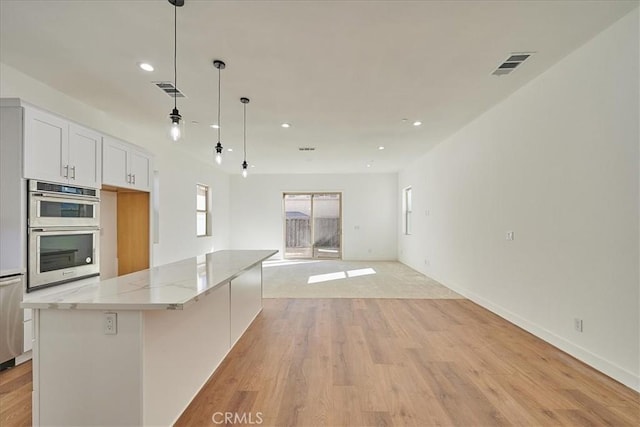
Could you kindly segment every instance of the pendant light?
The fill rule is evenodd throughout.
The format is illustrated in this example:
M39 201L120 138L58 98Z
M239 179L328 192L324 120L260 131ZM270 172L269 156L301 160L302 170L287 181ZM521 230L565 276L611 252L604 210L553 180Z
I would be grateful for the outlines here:
M174 86L175 90L174 94L174 107L169 116L171 120L171 125L170 134L171 138L174 142L179 140L181 136L180 121L182 117L177 108L177 36L177 8L184 6L184 0L168 0L174 7Z
M218 106L217 127L218 141L215 147L216 154L214 159L219 166L222 162L222 157L223 147L220 141L221 123L220 124L221 98L221 70L225 68L226 64L220 60L214 60L213 63L214 67L218 69Z
M245 179L248 174L248 164L246 160L246 105L250 102L249 98L243 97L239 99L243 105L243 148L244 156L242 166L242 175Z

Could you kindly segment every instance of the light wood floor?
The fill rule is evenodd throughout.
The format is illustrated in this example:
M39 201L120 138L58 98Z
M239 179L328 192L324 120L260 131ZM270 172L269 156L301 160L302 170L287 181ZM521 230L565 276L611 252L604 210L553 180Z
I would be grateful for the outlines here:
M291 426L344 426L437 425L482 426L517 425L640 426L640 399L638 394L590 368L560 351L467 300L324 299L273 299L264 301L264 310L178 421L177 426L210 425L214 413L237 413L247 421L261 419L264 425Z
M0 426L4 427L17 426L31 426L31 418L32 374L32 365L30 361L10 369L0 372Z
M640 426L640 395L467 300L321 299L270 299L265 301L263 311L177 422L178 426L214 426L212 415L220 422L226 412L238 414L228 425L254 425L301 426L350 426L433 425L488 426L511 425ZM0 427L30 425L31 367L29 363L0 374Z

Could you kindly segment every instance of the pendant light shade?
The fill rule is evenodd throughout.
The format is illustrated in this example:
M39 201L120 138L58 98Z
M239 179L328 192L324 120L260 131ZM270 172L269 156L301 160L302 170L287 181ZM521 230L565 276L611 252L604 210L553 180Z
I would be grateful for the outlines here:
M218 165L220 165L222 162L222 152L223 148L220 142L218 142L215 147L216 154L215 156L215 160Z
M246 160L246 151L247 153L246 146L246 105L250 102L249 98L243 97L239 99L243 105L243 154L244 152L242 167L242 175L245 179L248 174L248 164Z
M213 63L214 67L218 69L218 96L217 125L217 129L218 141L215 147L215 160L218 165L222 164L222 159L223 147L221 143L221 139L220 135L221 131L221 122L220 124L221 116L221 70L225 68L226 64L220 60L214 60Z
M170 135L173 141L178 141L181 137L180 121L181 117L177 108L174 108L171 113L169 117L170 117L172 122L171 124Z
M174 97L174 106L169 116L171 120L170 137L174 142L179 140L182 135L180 124L181 116L177 107L177 36L177 8L184 6L184 0L168 0L170 4L172 4L174 8L174 80L174 87L176 90L173 95Z

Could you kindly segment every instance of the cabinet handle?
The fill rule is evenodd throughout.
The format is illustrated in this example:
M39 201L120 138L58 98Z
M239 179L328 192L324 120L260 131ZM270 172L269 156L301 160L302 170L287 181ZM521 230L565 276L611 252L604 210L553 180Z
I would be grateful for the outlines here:
M131 174L127 174L127 183L131 184Z
M64 178L68 178L69 172L69 165L66 165L62 168L66 171L65 172L63 176Z
M72 177L70 178L74 180L76 179L76 167L74 166L72 166L71 169L73 173Z
M132 174L133 182L132 182L135 186L136 182L136 175L134 174Z

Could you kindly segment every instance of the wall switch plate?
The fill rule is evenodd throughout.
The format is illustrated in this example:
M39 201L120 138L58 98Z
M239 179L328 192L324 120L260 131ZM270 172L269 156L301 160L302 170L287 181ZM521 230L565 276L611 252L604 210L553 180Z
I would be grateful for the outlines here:
M583 320L578 318L575 318L574 321L574 329L578 332L583 332Z
M511 241L515 240L514 239L514 232L512 231L508 231L506 234L506 240Z
M104 313L104 334L109 335L113 335L117 334L117 313Z

